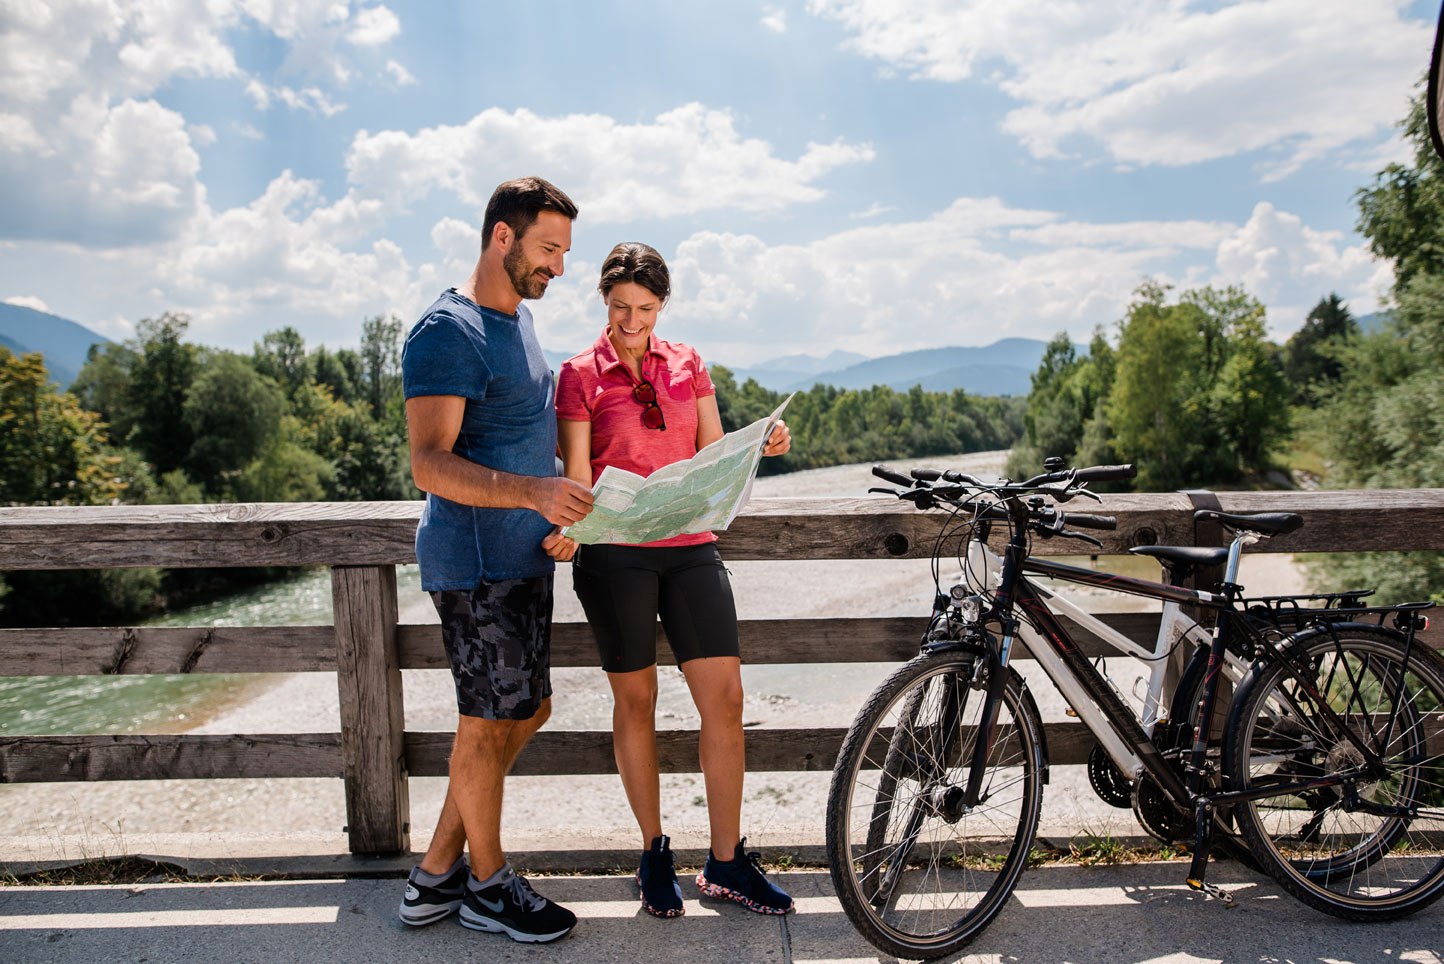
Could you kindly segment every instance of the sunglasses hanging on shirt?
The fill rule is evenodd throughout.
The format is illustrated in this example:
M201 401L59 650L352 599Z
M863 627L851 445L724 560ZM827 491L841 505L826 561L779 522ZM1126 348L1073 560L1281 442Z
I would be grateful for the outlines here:
M632 389L632 396L636 401L644 406L642 416L644 425L649 429L665 431L666 427L662 410L657 401L657 394L652 384L647 379L643 379Z

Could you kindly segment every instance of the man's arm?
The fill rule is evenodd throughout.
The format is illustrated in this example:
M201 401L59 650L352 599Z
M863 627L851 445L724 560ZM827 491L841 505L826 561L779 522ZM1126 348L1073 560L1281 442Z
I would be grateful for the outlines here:
M453 453L452 449L459 434L465 409L465 399L458 396L419 396L407 400L406 408L413 479L421 490L461 504L480 507L533 509L555 525L565 526L579 521L590 512L593 497L587 487L564 477L540 478L507 473L476 464Z

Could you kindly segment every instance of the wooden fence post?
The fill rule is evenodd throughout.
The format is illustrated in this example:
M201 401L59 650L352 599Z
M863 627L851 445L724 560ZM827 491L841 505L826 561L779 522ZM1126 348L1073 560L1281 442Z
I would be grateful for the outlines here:
M404 747L403 689L397 649L398 607L395 566L333 566L332 575L337 672L340 701L341 742L350 850L354 853L391 854L410 849L409 795Z

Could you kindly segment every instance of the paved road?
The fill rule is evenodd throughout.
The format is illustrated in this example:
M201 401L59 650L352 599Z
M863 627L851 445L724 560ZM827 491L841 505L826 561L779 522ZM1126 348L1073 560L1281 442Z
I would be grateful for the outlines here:
M798 912L786 918L761 918L733 905L697 901L688 882L687 917L661 922L640 912L631 880L624 877L547 878L541 889L575 909L582 920L573 935L550 947L522 947L501 936L469 932L450 920L419 931L406 928L393 916L402 883L396 879L351 879L250 883L174 884L92 887L0 887L0 960L8 962L178 961L271 962L461 961L590 962L856 962L885 960L857 936L839 910L825 872L803 871L779 875L798 902ZM1213 867L1213 879L1236 888L1241 906L1231 911L1182 887L1184 867L1178 863L1105 868L1058 867L1030 869L1010 906L959 960L995 962L1337 962L1440 964L1444 945L1444 903L1405 921L1384 925L1357 925L1322 916L1281 895L1275 887L1230 864Z

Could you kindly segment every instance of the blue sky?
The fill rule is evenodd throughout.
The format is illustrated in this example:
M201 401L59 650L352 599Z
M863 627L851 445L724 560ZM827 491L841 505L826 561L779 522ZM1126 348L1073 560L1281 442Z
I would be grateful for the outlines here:
M263 332L291 324L313 344L354 345L364 317L389 311L412 320L442 288L464 281L476 256L481 208L495 183L517 174L543 174L581 205L567 272L533 308L547 349L581 350L602 326L594 273L612 243L643 239L673 264L675 293L659 333L697 345L708 359L746 366L776 355L846 349L870 355L1068 331L1080 340L1119 317L1143 277L1180 285L1241 284L1266 304L1275 334L1292 332L1319 297L1338 291L1361 314L1376 310L1392 278L1355 233L1352 194L1388 161L1406 157L1395 127L1428 60L1435 4L1400 0L1064 0L1046 5L1008 0L804 0L768 2L376 3L369 0L13 0L0 6L0 299L51 311L123 339L139 319L171 309L191 314L193 340L247 351Z

